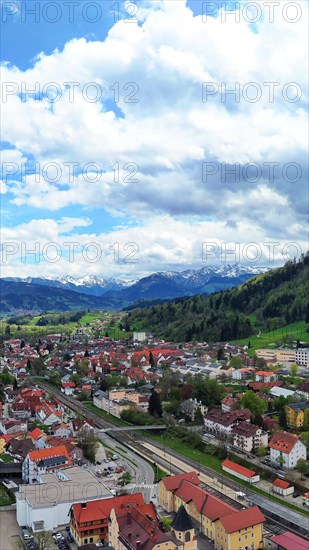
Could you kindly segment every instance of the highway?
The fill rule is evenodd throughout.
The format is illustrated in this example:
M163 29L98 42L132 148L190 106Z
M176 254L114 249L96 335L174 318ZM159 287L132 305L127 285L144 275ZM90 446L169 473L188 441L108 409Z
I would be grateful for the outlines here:
M152 462L163 466L165 470L171 473L183 471L188 471L188 467L197 471L206 477L201 479L211 490L220 493L220 498L224 497L239 503L234 493L241 491L247 494L247 502L241 505L258 505L268 519L268 529L277 534L279 524L281 532L289 530L308 538L309 530L309 518L266 497L246 488L224 476L220 476L210 468L200 464L170 449L166 449L163 445L143 437L142 436L138 442L127 433L119 432L108 436L106 433L100 437L108 438L108 444L118 451L121 445L123 456L126 456L135 463L139 470L136 475L136 481L137 485L144 483L148 501L150 497L151 486L154 478L153 470L148 462L141 457L145 457ZM116 427L111 420L104 419L91 411L83 404L65 395L60 391L46 384L40 382L40 386L50 393L71 409L94 421L96 426L101 429ZM220 477L219 481L216 485L214 479Z

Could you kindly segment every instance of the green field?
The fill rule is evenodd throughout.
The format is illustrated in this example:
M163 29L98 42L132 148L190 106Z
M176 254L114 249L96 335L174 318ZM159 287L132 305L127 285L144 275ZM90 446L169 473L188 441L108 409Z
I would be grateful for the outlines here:
M253 354L256 349L271 348L277 347L277 343L283 342L289 338L292 340L297 340L304 341L309 343L309 334L306 330L307 324L303 321L299 321L283 327L267 332L262 332L259 337L257 336L251 336L245 339L234 340L229 343L233 343L243 345L247 345L250 340L251 347L248 351L249 354Z

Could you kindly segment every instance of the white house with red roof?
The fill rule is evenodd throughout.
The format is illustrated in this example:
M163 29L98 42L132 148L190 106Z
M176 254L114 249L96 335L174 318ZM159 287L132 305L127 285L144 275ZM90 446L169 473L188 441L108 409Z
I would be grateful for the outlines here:
M289 483L290 482L278 478L273 482L272 487L273 492L278 494L282 496L287 496L293 494L294 490L294 486Z
M306 453L307 449L305 444L299 438L297 434L288 433L283 431L277 431L269 442L270 454L270 458L273 463L280 464L283 468L292 469L296 467L297 461L301 458L306 460Z
M59 446L31 451L28 453L22 465L22 475L23 481L29 483L38 482L42 474L56 472L60 469L65 468L72 465L72 461L69 456L67 449L64 444Z

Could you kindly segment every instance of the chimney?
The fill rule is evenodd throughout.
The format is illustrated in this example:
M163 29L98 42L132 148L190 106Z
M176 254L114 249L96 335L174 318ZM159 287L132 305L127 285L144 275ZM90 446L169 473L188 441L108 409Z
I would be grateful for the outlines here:
M87 503L85 502L82 503L82 508L86 508L87 507Z

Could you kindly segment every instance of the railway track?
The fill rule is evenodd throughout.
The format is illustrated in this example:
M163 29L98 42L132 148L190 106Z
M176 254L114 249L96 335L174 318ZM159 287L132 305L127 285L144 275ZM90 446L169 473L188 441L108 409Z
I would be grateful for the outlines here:
M109 428L113 430L115 424L91 411L84 405L66 396L60 391L46 384L40 382L39 385L50 394L55 396L61 402L73 411L83 415L87 418L93 420L96 427L105 429ZM309 540L309 536L308 529L302 526L291 522L285 518L277 516L268 510L263 505L258 504L267 519L264 525L266 530L275 535L284 533L288 530ZM169 464L171 473L179 473L179 468L175 468L172 463L165 460L160 461L158 457L146 449L142 444L138 442L127 433L123 432L121 434L112 432L108 435L123 445L132 449L147 460L153 463L160 462L164 462ZM204 484L206 490L217 496L237 509L241 509L245 506L236 500L222 493L213 487L206 484ZM196 462L168 448L169 455L178 459L197 470ZM224 485L230 487L232 492L243 490L243 487L224 477ZM200 472L212 477L214 476L213 470L199 464L198 469ZM153 441L143 437L143 440L148 441L155 447L162 451L163 446ZM246 490L249 502L255 495L253 491ZM303 524L308 523L308 519L303 515Z

